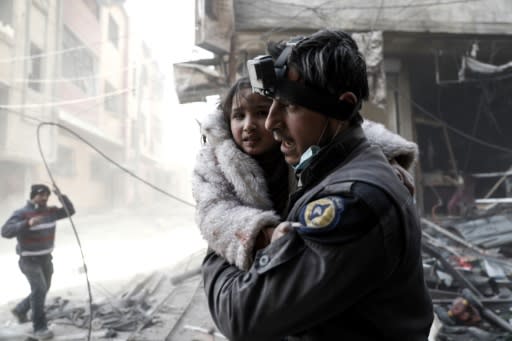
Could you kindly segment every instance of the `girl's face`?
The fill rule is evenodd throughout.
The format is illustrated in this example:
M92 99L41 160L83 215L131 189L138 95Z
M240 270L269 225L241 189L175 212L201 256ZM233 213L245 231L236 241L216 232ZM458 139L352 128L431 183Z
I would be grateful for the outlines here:
M231 132L235 142L244 152L252 156L260 155L277 147L278 143L274 140L271 132L265 129L265 123L272 101L266 97L253 93L250 88L242 88L235 94L232 105L230 119Z

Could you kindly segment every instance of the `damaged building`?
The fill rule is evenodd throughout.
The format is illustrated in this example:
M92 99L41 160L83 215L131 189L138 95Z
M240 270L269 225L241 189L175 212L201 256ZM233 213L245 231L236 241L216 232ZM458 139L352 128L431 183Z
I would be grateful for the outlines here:
M374 0L370 1L302 1L196 0L196 44L214 54L212 59L175 64L174 69L178 96L181 102L204 101L206 96L222 94L233 80L246 73L246 60L265 53L266 43L312 33L323 28L342 29L351 33L356 40L367 61L371 98L363 108L363 116L385 124L388 128L417 143L419 147L419 158L415 167L416 199L423 226L424 268L435 305L437 318L431 334L439 340L499 340L511 334L512 302L512 263L509 259L512 254L512 140L507 130L512 126L512 103L510 95L512 88L512 3L506 0L472 1L441 0L437 1Z
M510 90L512 82L511 3L506 1L423 1L410 3L402 0L388 1L368 1L363 4L357 1L324 2L320 1L266 1L198 0L196 4L196 44L214 54L213 59L192 61L173 65L180 102L204 101L206 96L222 93L228 84L246 71L245 64L248 59L265 52L266 41L277 41L297 35L307 34L326 27L340 28L352 32L367 59L372 97L363 110L363 116L383 123L390 129L418 143L420 155L416 169L417 201L422 214L461 214L470 209L464 201L466 196L473 196L479 204L507 203L511 192L510 177L504 176L512 165L512 144L506 127L512 126ZM467 190L460 196L463 182ZM491 192L497 181L500 185Z

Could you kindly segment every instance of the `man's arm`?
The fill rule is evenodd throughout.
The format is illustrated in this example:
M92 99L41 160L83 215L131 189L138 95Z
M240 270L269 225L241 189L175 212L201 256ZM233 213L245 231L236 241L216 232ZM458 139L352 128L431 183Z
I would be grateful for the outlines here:
M56 212L52 215L52 219L54 220L58 220L66 217L71 216L75 213L75 209L74 206L70 200L66 195L62 194L59 193L58 198L62 205L62 207L56 210Z
M205 288L212 316L220 330L232 341L277 340L287 335L299 334L314 327L344 311L380 285L392 272L398 260L397 256L400 252L400 247L390 251L382 237L382 232L378 220L358 198L342 198L344 203L339 221L332 226L316 227L303 225L271 243L268 247L257 253L254 263L247 273L230 266L222 257L210 252L203 262L203 273Z
M1 233L3 238L12 238L17 236L20 232L29 227L29 221L20 211L16 211L6 222L2 227Z

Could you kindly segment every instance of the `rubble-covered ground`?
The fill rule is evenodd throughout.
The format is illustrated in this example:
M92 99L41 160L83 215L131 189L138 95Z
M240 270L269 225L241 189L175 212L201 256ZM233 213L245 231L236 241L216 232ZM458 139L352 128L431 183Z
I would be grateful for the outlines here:
M90 325L92 340L164 340L181 317L200 284L197 270L206 246L194 222L193 208L177 204L143 209L122 209L103 214L83 215L77 214L73 219L80 239L87 267L92 297L93 320L90 324L90 304L84 268L77 243L70 223L65 220L58 221L56 246L53 254L55 271L46 303L50 327L55 333L54 340L87 340ZM0 286L0 341L28 340L31 330L31 323L18 324L10 311L19 300L29 293L29 285L17 266L18 258L15 253L15 240L0 238L0 265L2 269L2 280Z
M103 221L99 224L110 228L92 227L85 235L84 249L92 248L102 256L93 257L88 267L93 278L103 272L117 273L119 278L113 282L91 280L94 302L89 302L85 285L52 290L47 301L47 310L55 336L54 340L87 340L90 329L91 340L155 341L226 340L215 327L209 315L198 271L205 247L193 222L193 209L178 209L163 217L155 216L132 215L127 221L117 221L126 228L122 234L111 232L114 223ZM436 316L430 337L431 341L512 340L512 210L507 206L499 206L489 210L475 210L464 216L422 216L424 266L425 278L433 299ZM0 309L0 340L29 340L30 324L18 325L9 312L16 300L11 300ZM152 225L133 235L128 225L143 223ZM132 269L115 271L127 263L131 263ZM56 255L56 274L59 270L58 259L64 255ZM141 245L151 245L142 252ZM20 273L9 277L17 276L24 281ZM173 235L169 230L177 229ZM125 246L128 251L121 251Z
M473 210L464 216L434 216L422 218L424 263L425 276L433 299L435 313L441 324L441 328L435 333L435 340L512 340L512 209L508 206L497 206L487 210Z

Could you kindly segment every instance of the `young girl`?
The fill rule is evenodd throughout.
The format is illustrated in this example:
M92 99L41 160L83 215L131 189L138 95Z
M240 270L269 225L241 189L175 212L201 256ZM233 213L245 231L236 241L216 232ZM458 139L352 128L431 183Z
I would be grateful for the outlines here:
M272 100L252 92L249 78L240 78L229 90L224 100L215 112L207 116L200 125L205 144L198 154L193 176L192 186L193 196L197 204L196 211L196 220L204 239L208 242L209 247L242 270L249 270L255 252L266 245L289 228L289 224L279 225L285 215L288 196L296 187L294 171L286 163L280 151L278 142L273 139L271 132L265 129L265 122ZM386 129L383 125L366 120L362 126L369 141L379 146L390 161L395 164L395 169L404 184L412 191L412 183L407 169L412 166L418 153L416 144L406 140ZM272 238L273 230L278 224L280 228Z

